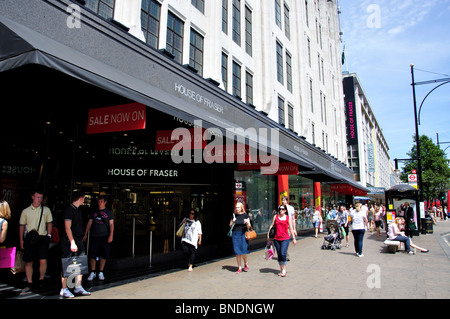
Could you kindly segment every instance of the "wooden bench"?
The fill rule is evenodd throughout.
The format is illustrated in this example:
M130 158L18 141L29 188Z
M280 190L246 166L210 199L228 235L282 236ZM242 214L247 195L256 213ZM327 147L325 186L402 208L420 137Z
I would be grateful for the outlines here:
M399 241L397 241L386 239L384 242L384 244L388 246L388 251L395 254L397 251L402 245L403 244Z

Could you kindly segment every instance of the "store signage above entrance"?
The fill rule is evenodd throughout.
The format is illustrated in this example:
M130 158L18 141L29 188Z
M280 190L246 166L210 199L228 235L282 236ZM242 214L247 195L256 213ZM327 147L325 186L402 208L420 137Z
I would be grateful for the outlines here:
M94 109L90 109L88 115L87 134L93 134L125 131L145 129L146 125L146 106L139 103L132 103L123 105Z

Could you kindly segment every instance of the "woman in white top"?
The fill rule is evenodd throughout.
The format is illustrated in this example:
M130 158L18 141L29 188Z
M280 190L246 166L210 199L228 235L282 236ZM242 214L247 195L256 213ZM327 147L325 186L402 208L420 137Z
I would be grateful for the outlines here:
M411 247L416 248L416 249L422 251L420 252L426 253L430 251L427 249L422 248L412 243L410 238L405 236L404 232L400 230L404 224L405 222L404 218L400 217L397 217L394 222L390 224L388 228L388 232L389 240L393 240L398 241L405 243L405 249L407 253L412 255L415 254L411 251Z
M362 252L363 246L363 239L364 237L366 224L368 223L366 212L361 209L362 203L355 203L356 210L350 211L350 215L352 219L352 233L354 237L354 245L356 254L359 258L364 256Z
M202 229L200 221L197 220L195 212L193 209L191 209L187 218L182 221L185 222L183 235L182 240L182 245L183 251L185 255L189 260L189 266L188 270L190 273L193 269L193 266L195 258L195 252L199 245L201 245L202 237Z
M319 208L315 209L314 208L314 213L310 216L312 216L312 223L315 228L315 238L318 238L318 234L320 223L322 222L322 218L321 213L319 209Z

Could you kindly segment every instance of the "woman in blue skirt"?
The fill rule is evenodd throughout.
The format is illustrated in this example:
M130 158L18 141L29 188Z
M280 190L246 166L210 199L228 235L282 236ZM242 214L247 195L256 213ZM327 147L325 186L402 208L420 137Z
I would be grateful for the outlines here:
M232 233L232 239L233 247L236 257L238 268L237 274L242 273L242 270L247 271L248 269L247 255L249 252L248 247L248 243L245 237L245 231L251 227L250 220L248 215L245 211L245 209L242 203L237 203L235 208L235 212L232 217L230 221L230 228L234 222L235 224ZM243 259L244 263L244 270L241 265Z

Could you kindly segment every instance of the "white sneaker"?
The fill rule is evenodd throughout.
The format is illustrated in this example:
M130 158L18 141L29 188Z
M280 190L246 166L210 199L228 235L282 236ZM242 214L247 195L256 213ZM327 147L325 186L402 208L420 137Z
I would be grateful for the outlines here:
M98 277L99 280L105 280L105 278L103 272L99 272Z
M95 272L91 272L88 278L87 279L88 281L92 281L95 277L96 279L96 273Z
M67 288L65 289L61 289L60 292L60 296L66 298L74 298L74 296Z
M76 294L78 294L83 296L87 296L91 295L91 293L87 291L81 286L79 287L75 287L74 292Z

